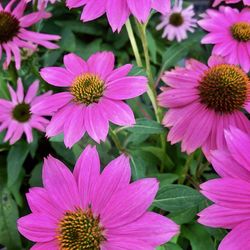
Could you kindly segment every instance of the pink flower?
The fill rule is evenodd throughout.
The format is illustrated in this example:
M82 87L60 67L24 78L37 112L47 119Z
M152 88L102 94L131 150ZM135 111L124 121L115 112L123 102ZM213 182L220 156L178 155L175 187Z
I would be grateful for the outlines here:
M219 247L219 250L237 250L250 249L249 235L250 231L250 203L249 199L250 193L250 160L249 156L250 144L250 136L235 128L231 128L231 130L225 132L226 141L228 147L228 151L217 150L211 154L212 163L216 171L220 174L222 178L211 180L201 185L201 191L204 195L215 203L201 212L200 213L199 223L212 227L219 227L233 230L224 238Z
M169 240L179 232L179 227L174 222L163 216L153 212L146 212L153 201L158 189L158 182L153 178L143 179L130 184L131 172L128 158L123 154L108 164L100 175L100 162L98 154L95 148L88 146L83 152L77 162L72 175L68 168L60 161L50 156L45 160L43 168L43 188L31 188L27 195L27 199L32 213L19 219L18 222L18 231L31 241L38 242L30 249L47 249L51 250L62 249L97 249L106 250L117 249L137 250L153 249Z
M86 1L78 0L67 0L67 6L70 8L74 8L84 6L83 11L81 16L81 20L86 21L90 21L98 18L106 13L109 22L111 26L113 31L119 30L118 33L131 14L136 17L139 22L146 22L150 14L151 8L155 9L165 15L170 8L170 0L84 0Z
M24 94L23 85L21 79L18 79L17 84L17 91L16 93L10 85L8 86L11 98L11 101L3 99L0 99L0 133L7 128L7 132L3 142L5 142L9 140L10 144L13 144L20 139L23 133L25 133L29 144L33 141L32 128L34 128L43 132L45 131L45 128L49 121L46 119L39 113L31 111L32 107L35 105L39 106L40 101L41 101L52 93L48 92L40 96L35 96L39 88L39 82L35 81L29 88L25 97ZM46 115L50 115L49 112L43 114Z
M247 73L250 69L250 13L248 8L246 8L241 11L228 7L221 6L219 11L215 10L209 10L203 15L204 19L198 22L200 26L204 29L209 32L202 40L202 44L214 44L213 50L213 54L221 55L226 58L229 63L240 65Z
M176 69L165 73L162 79L169 87L163 88L163 92L159 95L158 99L161 106L169 108L163 120L163 124L167 127L171 127L168 136L168 140L173 144L182 141L182 150L191 153L201 146L205 155L209 155L210 150L225 147L224 130L230 126L233 125L245 131L250 132L250 122L240 109L245 108L250 112L250 94L249 96L250 86L249 79L246 73L237 66L229 64L220 57L213 56L209 58L208 66L193 59L187 61L185 68L176 67Z
M0 58L1 60L3 50L6 54L6 59L3 66L5 70L10 63L13 55L14 57L16 68L20 69L21 60L20 49L23 48L29 48L35 50L37 45L41 45L52 50L59 47L49 40L56 40L60 39L60 36L40 33L28 30L26 29L29 27L40 21L41 19L50 17L49 13L48 13L43 10L25 15L24 16L24 12L26 8L26 4L25 0L10 0L4 9L0 2ZM13 4L17 4L15 8L13 8Z
M38 10L39 9L41 9L47 6L49 2L50 3L53 4L57 1L59 0L38 0L37 3ZM27 3L33 1L33 5L36 1L37 0L26 0Z
M41 70L41 75L44 80L53 85L65 88L64 92L56 94L51 97L44 103L44 107L56 112L46 130L48 138L64 132L64 141L66 146L70 147L82 138L86 131L96 142L105 141L109 130L109 121L120 126L132 126L135 122L133 112L128 105L121 100L137 97L147 91L147 79L143 76L127 76L133 65L128 64L114 70L114 54L111 52L100 52L93 55L86 61L74 54L69 54L64 57L64 63L66 68L56 67L48 67ZM35 110L39 112L39 108Z
M215 7L223 2L225 2L227 4L231 4L240 2L242 0L215 0L213 4L213 7ZM250 0L243 0L243 3L246 5L250 5Z
M196 24L197 20L193 18L195 14L193 5L189 5L187 8L183 8L183 2L182 0L178 1L176 0L175 5L166 15L162 15L161 20L162 20L160 24L156 27L157 30L164 29L162 36L163 38L167 37L168 40L172 41L176 38L179 43L182 40L187 39L187 32L194 32L194 27L196 27Z

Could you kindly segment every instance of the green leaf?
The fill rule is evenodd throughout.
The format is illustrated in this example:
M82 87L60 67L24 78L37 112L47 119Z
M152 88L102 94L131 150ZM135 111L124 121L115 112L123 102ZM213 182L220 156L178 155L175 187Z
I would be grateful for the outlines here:
M67 27L63 29L61 37L63 38L60 41L60 45L61 49L66 51L69 52L74 52L76 48L76 41L74 33Z
M9 250L13 250L22 249L20 237L17 231L16 222L19 216L17 206L12 198L10 193L7 187L6 188L5 176L5 172L0 169L0 233L0 244L4 245Z
M183 250L180 246L171 242L168 242L168 243L164 245L157 248L157 250Z
M31 176L29 180L29 183L31 187L41 187L42 185L42 165L43 165L42 163L38 163L33 169L31 173Z
M194 223L189 225L183 226L182 230L183 236L189 240L191 244L192 248L192 250L214 250L216 249L213 242L212 238L203 226L197 223Z
M145 177L146 171L146 165L145 161L141 155L140 152L134 151L130 156L130 164L132 172L132 176L133 180L137 180Z
M149 51L150 52L151 60L155 63L157 62L156 58L157 52L157 47L156 42L152 34L147 29L147 36Z
M170 184L170 185L163 186L159 191L153 205L163 210L171 212L184 211L189 208L196 206L198 206L200 202L204 200L203 196L197 191L187 186L174 184Z
M136 124L134 126L130 127L124 127L119 130L125 129L133 133L142 134L159 134L163 132L164 130L164 129L161 124L153 120L148 120L144 118L140 118L136 120Z
M19 141L19 142L12 146L8 154L7 159L7 168L8 182L7 186L10 187L17 181L18 177L19 176L22 169L23 164L28 154L30 149L28 144L27 143L23 141Z

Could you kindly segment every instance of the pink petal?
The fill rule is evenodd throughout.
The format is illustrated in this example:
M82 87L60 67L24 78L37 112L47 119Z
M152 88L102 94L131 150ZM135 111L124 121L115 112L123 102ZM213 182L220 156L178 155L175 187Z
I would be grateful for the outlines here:
M218 250L241 250L250 249L249 232L250 234L250 222L249 220L240 224L236 227L224 238L219 247Z
M218 227L227 229L231 229L233 228L242 222L243 222L250 219L250 213L248 210L238 209L233 209L220 206L216 205L213 205L205 209L198 214L200 218L199 218L198 222L204 225L217 228Z
M91 204L92 199L96 198L93 193L95 186L100 174L100 162L98 153L95 147L91 148L91 146L87 146L78 159L73 173L78 185L79 189L79 194L81 198L81 204L83 209L87 208L89 204Z
M54 205L61 209L65 211L68 210L74 211L75 208L80 206L80 199L78 190L75 179L70 171L63 163L56 159L51 156L44 160L43 173L43 181L45 189L47 190Z
M54 239L56 235L57 221L53 219L53 218L41 213L38 213L34 214L30 214L25 216L21 218L17 221L17 226L20 233L27 238L32 241L37 242L45 242L50 241Z
M147 84L147 78L142 76L127 76L107 83L107 88L104 93L105 96L111 99L120 100L133 98L141 95L146 92L148 87Z
M121 126L130 126L135 124L135 120L133 112L131 108L127 104L122 101L115 100L111 100L106 98L104 98L101 100L101 104L100 108L101 108L103 113L102 113L105 118L113 123L118 125Z
M139 218L146 211L153 201L158 190L159 186L158 182L154 179L148 179L139 180L131 184L126 188L121 190L114 195L112 197L106 207L102 210L101 215L103 226L109 228L113 228L127 224Z
M115 59L114 54L111 52L98 52L90 57L87 62L89 70L92 73L99 75L104 81L109 74L113 71Z
M75 54L71 53L64 56L64 63L67 70L71 73L76 76L80 75L88 71L88 66L86 62L80 57Z
M67 70L63 68L59 67L46 67L48 68L43 68L40 72L42 78L50 84L60 87L70 87L74 79L74 76Z
M121 156L110 162L104 169L101 175L97 181L97 182L95 190L95 199L93 199L92 204L93 211L97 214L101 214L100 213L106 206L113 195L118 191L122 189L127 187L130 181L131 177L131 171L129 162L129 158L124 155L121 155Z

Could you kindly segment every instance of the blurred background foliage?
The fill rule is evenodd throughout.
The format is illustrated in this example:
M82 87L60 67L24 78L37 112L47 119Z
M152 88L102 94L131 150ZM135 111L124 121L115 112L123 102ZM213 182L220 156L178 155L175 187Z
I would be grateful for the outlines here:
M168 216L181 225L181 234L166 245L158 248L158 250L216 250L219 242L225 234L224 230L207 228L196 223L196 213L208 205L208 201L198 192L200 183L216 176L199 150L189 157L182 152L179 145L172 146L167 143L166 151L162 149L160 144L159 135L168 131L156 122L148 96L144 96L128 101L136 116L137 124L132 128L111 126L122 143L121 147L130 155L133 181L144 177L157 177L160 182L160 190L151 208L160 213ZM92 54L98 51L107 50L113 51L116 56L116 66L128 63L135 63L133 54L125 28L118 34L113 34L104 17L92 22L83 24L79 19L80 11L79 9L69 11L63 2L51 5L47 9L53 14L50 19L44 20L33 28L43 32L61 35L60 49L50 51L39 46L37 53L31 54L27 51L23 51L23 62L21 70L16 74L12 64L8 72L0 71L0 98L9 98L6 83L10 82L15 88L18 75L22 78L26 89L36 79L40 79L40 92L51 90L58 93L59 89L51 87L40 78L39 69L45 66L62 65L63 55L73 52L86 59ZM41 175L43 158L50 154L64 162L72 168L76 160L87 144L95 144L90 138L86 136L70 150L66 149L63 142L63 134L49 140L41 133L33 130L35 141L28 145L24 139L11 146L3 141L4 133L0 133L0 244L9 250L29 249L32 244L19 235L16 228L16 219L29 211L25 196L29 188L42 185ZM177 65L183 65L185 58L195 58L206 63L212 47L199 45L204 32L199 29L186 40L181 43L171 42L161 38L161 31L156 31L155 27L159 22L159 15L154 12L147 29L147 35L155 80L158 85L158 92L163 84L160 79L163 72L172 68ZM110 136L107 141L97 146L103 166L120 154ZM208 0L195 0L196 9L201 12L210 4ZM144 70L135 66L130 75L145 75Z

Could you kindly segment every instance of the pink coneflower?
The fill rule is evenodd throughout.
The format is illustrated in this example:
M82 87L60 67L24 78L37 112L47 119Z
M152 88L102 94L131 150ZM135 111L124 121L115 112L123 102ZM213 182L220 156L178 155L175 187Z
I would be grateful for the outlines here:
M166 127L171 127L168 138L171 143L176 143L182 140L182 150L190 153L202 146L203 151L208 155L211 149L223 148L225 145L224 130L230 126L233 125L245 131L250 131L250 122L241 110L243 108L250 110L249 104L250 102L250 83L247 74L237 66L229 64L220 57L213 56L209 58L208 66L193 59L187 61L185 69L178 67L170 72L166 72L162 78L169 87L163 88L163 93L159 95L158 99L161 106L169 108L164 118L163 123Z
M39 86L39 82L35 81L29 88L25 97L24 94L23 85L21 79L18 79L17 84L17 90L16 93L10 85L8 86L11 98L11 101L3 99L0 99L0 132L6 129L8 130L4 139L4 142L8 141L12 144L19 140L24 132L29 143L33 142L32 128L38 129L40 131L45 132L45 127L50 122L39 113L31 111L32 106L36 105L39 106L40 101L41 101L52 93L48 92L40 96L36 96ZM51 115L48 111L46 115ZM41 106L41 110L43 109Z
M211 157L213 166L216 170L223 178L211 180L201 185L201 191L204 195L216 203L199 213L199 223L212 227L219 227L233 230L224 238L219 247L219 250L237 250L250 249L249 233L250 231L250 203L249 199L250 193L250 161L249 157L250 143L250 136L235 128L231 128L231 130L225 132L226 141L228 147L228 151L223 151L219 150L212 153Z
M125 249L130 250L139 249L143 250L148 249L153 249L169 240L179 232L179 227L174 222L163 216L153 212L146 212L153 201L158 189L158 183L156 179L152 178L143 179L130 184L131 172L128 158L123 154L108 164L100 175L100 162L98 154L95 148L88 146L83 152L77 162L72 175L68 168L60 161L50 156L45 160L43 168L43 180L44 188L31 188L27 195L27 199L32 213L18 220L18 230L27 238L32 241L37 242L32 249L47 249L51 250L62 249L87 249L98 250Z
M175 39L179 42L187 38L187 32L194 32L194 27L196 27L196 24L197 20L193 18L195 14L193 5L189 5L187 8L183 9L183 1L181 0L176 0L175 4L171 11L166 14L168 15L162 15L161 19L162 21L156 28L157 30L164 29L162 36L163 38L167 37L167 39L171 41Z
M40 21L41 19L50 17L49 13L48 13L43 10L25 15L24 16L24 12L26 8L26 4L25 0L12 0L3 8L0 2L0 58L1 60L3 50L7 56L3 66L5 70L10 63L13 55L15 62L16 68L20 69L21 60L20 49L23 48L29 48L35 50L37 45L41 45L52 50L59 47L49 40L56 40L60 39L60 36L54 35L45 34L28 30L26 29L29 27ZM13 4L17 4L15 8L13 8Z
M209 32L202 40L202 43L207 44L216 44L213 48L213 54L221 55L226 58L229 63L239 65L247 72L249 71L250 67L250 12L248 8L246 8L241 11L228 7L221 6L219 11L215 10L209 10L203 15L204 19L198 22L200 26L204 29Z
M66 91L52 96L48 101L44 103L44 107L57 112L53 117L46 131L48 138L64 132L64 141L66 146L70 147L75 143L81 139L86 131L96 142L105 141L108 133L109 125L109 121L115 124L123 126L129 126L135 123L133 112L128 105L121 100L133 98L138 96L147 91L147 79L143 76L127 76L133 65L128 64L114 70L114 62L115 60L113 52L100 52L93 55L86 61L74 54L69 54L64 57L64 63L66 68L56 67L48 67L41 70L41 75L44 80L55 86L63 87Z
M37 3L38 10L39 9L41 9L47 6L49 2L50 3L53 4L59 0L37 0L39 1L33 0L26 0L27 3L32 1L34 3L32 4Z
M237 3L242 1L240 0L215 0L213 4L213 7L215 7L222 3L223 2L225 2L227 4L232 4ZM243 3L246 5L250 5L250 0L243 0Z
M120 31L122 27L125 23L131 14L136 17L139 22L146 22L150 14L152 8L162 13L162 14L166 14L170 7L170 0L94 0L84 0L86 1L78 0L67 0L67 6L70 8L74 8L84 6L83 11L81 16L81 20L86 21L90 21L100 17L101 16L106 13L109 22L111 26L113 31Z

